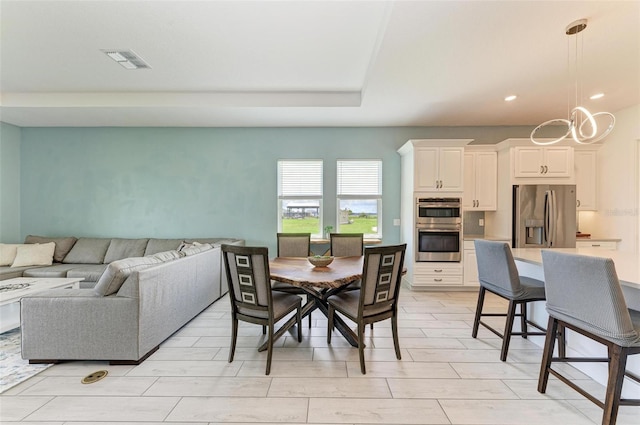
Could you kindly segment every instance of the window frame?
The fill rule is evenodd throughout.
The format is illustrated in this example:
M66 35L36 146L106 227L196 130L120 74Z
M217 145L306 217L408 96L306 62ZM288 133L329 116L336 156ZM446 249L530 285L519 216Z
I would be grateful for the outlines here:
M364 233L364 238L369 238L382 239L382 206L383 164L382 159L338 159L336 162L336 232L341 234L340 224L341 200L375 200L377 204L377 233ZM376 163L377 167L377 194L367 194L363 195L355 194L341 194L341 170L345 169L339 164L343 163L356 163L358 162Z
M319 221L318 225L317 232L311 232L311 238L322 238L323 226L323 218L324 212L323 208L324 188L324 161L320 159L279 159L277 162L277 214L278 212L277 229L278 232L283 232L283 209L284 202L289 201L303 200L306 201L311 200L318 201L318 217ZM317 167L319 164L319 181L313 182L319 184L320 194L309 194L291 195L283 194L283 181L282 164L290 164L293 163L308 163L313 164Z

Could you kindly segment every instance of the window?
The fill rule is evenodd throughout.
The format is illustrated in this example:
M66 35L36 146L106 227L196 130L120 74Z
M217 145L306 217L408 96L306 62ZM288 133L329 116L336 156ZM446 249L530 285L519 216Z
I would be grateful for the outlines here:
M381 238L382 232L381 226L382 198L382 160L338 160L337 165L337 229L338 233L362 233L367 237Z
M322 212L323 186L322 182L323 176L323 162L319 160L283 160L278 162L278 231L290 233L311 233L313 237L322 237Z

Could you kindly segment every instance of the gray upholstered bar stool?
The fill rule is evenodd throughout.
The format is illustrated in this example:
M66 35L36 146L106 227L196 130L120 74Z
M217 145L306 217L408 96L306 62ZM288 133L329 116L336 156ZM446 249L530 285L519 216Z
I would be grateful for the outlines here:
M603 409L602 425L612 425L616 423L618 407L622 405L640 406L640 399L621 399L623 382L625 375L640 383L640 377L626 372L627 356L640 353L640 311L628 310L613 262L610 258L602 258L558 252L551 250L543 250L542 255L547 299L546 308L549 318L538 386L539 393L545 393L550 373ZM601 401L551 367L553 362L607 362L609 373L605 401ZM554 343L559 326L569 329L606 346L608 351L608 358L571 358L564 355L553 357Z
M474 240L477 259L480 287L472 334L473 339L477 337L479 325L482 325L502 339L502 345L500 357L502 361L506 361L511 335L519 335L525 338L530 335L545 335L545 329L527 319L526 303L545 300L545 293L544 282L531 278L519 276L509 245L503 242L484 240ZM483 313L484 301L486 290L509 301L508 313ZM503 334L483 321L482 317L489 316L507 317ZM521 332L513 332L514 317L520 317L521 325ZM528 324L540 331L528 331ZM516 306L520 306L520 313L516 313Z

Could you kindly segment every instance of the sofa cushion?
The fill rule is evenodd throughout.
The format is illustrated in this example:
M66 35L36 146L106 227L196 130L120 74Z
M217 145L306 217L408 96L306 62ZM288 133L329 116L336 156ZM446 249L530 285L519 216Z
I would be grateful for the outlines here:
M107 264L117 260L132 257L143 257L148 241L148 239L127 239L113 238L111 241L104 258L104 263Z
M94 288L95 293L100 296L106 296L116 293L130 274L135 271L144 269L162 262L156 258L150 257L131 257L124 259L115 261L109 264Z
M53 257L55 249L55 243L52 242L41 244L37 243L33 244L25 244L17 247L16 255L11 267L33 266L46 265L51 265L53 262Z
M0 266L11 266L15 258L17 252L17 248L23 244L6 244L0 243Z
M67 272L78 265L66 264L57 264L52 264L54 265L32 268L30 268L24 271L23 276L26 277L49 278L62 278L67 277Z
M82 278L84 283L92 282L94 283L89 286L93 287L93 284L98 281L106 269L108 265L106 264L101 264L81 265L75 264L77 265L69 265L74 267L67 272L67 277L72 278ZM85 285L81 283L81 287L84 287Z
M176 250L172 250L170 251L166 251L157 253L152 255L151 257L155 258L161 261L162 262L170 261L181 258L185 256L185 254Z
M77 240L77 238L73 237L44 237L40 236L28 235L25 239L25 243L29 244L34 243L42 243L55 242L55 249L53 258L54 262L62 262L65 257L73 247Z
M180 246L183 241L182 239L153 239L149 239L149 240L144 253L144 256L149 256L161 252L176 250Z
M18 277L22 277L24 271L32 269L31 267L17 267L13 268L9 266L0 266L0 281L14 278Z
M92 264L102 264L111 241L111 239L105 238L79 238L69 253L63 258L63 263Z

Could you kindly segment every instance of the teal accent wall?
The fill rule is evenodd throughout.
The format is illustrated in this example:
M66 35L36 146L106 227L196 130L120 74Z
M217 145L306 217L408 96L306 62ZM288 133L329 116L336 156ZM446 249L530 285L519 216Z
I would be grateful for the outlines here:
M335 224L336 159L370 158L383 160L383 241L390 244L400 242L399 227L393 227L393 218L400 218L400 158L396 150L410 138L472 138L481 143L496 143L510 137L528 137L531 127L461 127L431 128L402 127L398 128L23 128L21 168L21 233L53 236L140 237L233 237L246 239L247 244L267 246L275 251L275 235L277 231L277 159L320 159L324 160L325 224Z
M20 230L20 196L21 190L20 173L21 157L20 153L21 137L21 129L15 126L0 122L0 242L5 243L18 243L22 242Z

